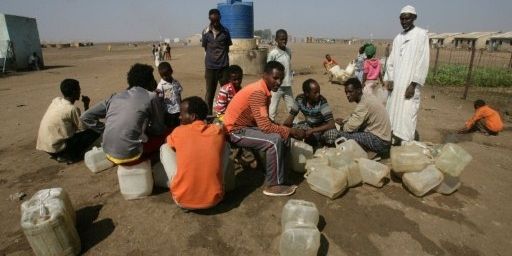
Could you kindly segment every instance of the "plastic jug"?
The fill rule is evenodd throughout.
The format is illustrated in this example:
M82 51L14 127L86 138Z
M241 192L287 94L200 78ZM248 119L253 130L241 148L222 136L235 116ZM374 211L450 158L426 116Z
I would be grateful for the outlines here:
M76 224L76 214L70 199L67 193L61 188L52 188L40 190L34 194L31 198L23 203L21 207L22 212L28 210L28 208L40 208L41 203L45 203L49 200L53 199L57 199L62 201L66 214L68 214L70 218L73 222L73 224Z
M316 256L320 245L320 233L316 227L307 224L301 223L288 224L289 225L281 235L280 241L279 252L281 256Z
M313 158L306 160L305 169L308 170L309 170L313 167L318 166L328 166L329 162L327 158Z
M292 138L291 141L290 155L291 161L291 166L293 170L300 173L304 173L306 171L305 168L305 164L306 160L312 158L313 154L313 147L308 144L302 141L299 141Z
M455 144L451 143L446 143L443 147L440 152L439 156L435 163L436 167L441 171L445 173L455 177L459 176L466 166L472 160L472 156L468 153L461 147Z
M353 187L358 185L362 183L362 177L360 172L359 165L356 161L354 161L349 165L344 167L346 168L343 170L347 172L347 186L349 187Z
M120 189L121 193L126 200L129 200L141 198L150 195L152 191L153 187L153 180L151 167L150 160L147 160L135 165L127 166L119 165L117 171Z
M360 158L356 159L362 179L363 183L369 184L376 187L382 187L384 184L384 178L388 176L390 172L390 168L385 165L369 159Z
M154 183L155 186L165 188L169 188L169 179L167 173L166 173L162 163L161 162L157 162L152 168L152 172Z
M169 183L168 181L172 180L172 178L176 173L177 169L176 156L176 152L169 147L167 143L164 143L160 148L160 160L165 171L167 178L167 184Z
M308 224L314 227L318 226L319 217L319 213L317 208L315 204L311 202L302 200L290 199L285 205L282 212L281 220L281 224L283 231L286 229L288 223L292 223L296 222Z
M329 166L315 166L308 170L304 177L306 178L309 185L312 190L333 199L339 196L346 189L347 185L347 173L336 169Z
M443 179L443 174L433 165L429 165L423 170L419 172L412 172L406 173L402 176L402 180L405 186L416 196L421 197L441 183Z
M84 162L88 169L92 171L93 173L97 173L110 168L114 166L114 163L107 159L106 155L103 150L102 147L93 147L92 149L85 153L84 160Z
M354 159L359 158L368 158L368 154L366 152L356 141L351 139L349 140L343 137L339 138L335 141L336 148L340 150L343 153L350 153Z
M235 189L236 187L236 180L234 162L230 157L231 152L231 148L229 143L225 143L225 146L223 154L222 171L223 169L223 184L224 190L225 192L229 192Z
M330 166L337 169L340 169L349 165L354 161L352 154L348 153L345 152L345 153L340 152L334 156L331 157L329 163Z
M428 165L432 162L424 151L424 149L416 145L401 145L403 146L393 147L392 146L390 156L393 170L398 173L403 172L417 172L422 170Z
M318 158L325 158L329 160L329 162L334 159L341 154L339 150L335 148L331 148L325 147L323 148L317 149L314 154L313 157Z
M461 183L458 177L454 177L447 174L445 174L443 180L438 186L434 188L435 191L442 194L447 195L454 193L461 185Z
M81 250L81 245L79 236L74 226L74 222L71 218L64 202L58 198L49 198L51 199L37 200L40 204L30 206L26 205L27 202L23 203L21 209L22 209L21 224L22 229L31 247L36 255L78 255Z

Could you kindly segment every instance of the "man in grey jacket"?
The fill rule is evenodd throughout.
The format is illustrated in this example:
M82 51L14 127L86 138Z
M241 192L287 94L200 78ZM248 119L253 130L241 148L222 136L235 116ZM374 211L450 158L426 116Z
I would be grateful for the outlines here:
M82 122L89 128L99 132L103 132L103 149L109 160L117 164L131 165L141 162L158 150L165 140L166 133L167 129L164 122L164 112L165 108L161 99L153 92L157 85L153 75L153 67L143 64L135 64L131 68L127 75L128 85L128 89L122 92L116 93L109 98L99 103L84 113L81 117ZM105 118L105 124L99 120Z

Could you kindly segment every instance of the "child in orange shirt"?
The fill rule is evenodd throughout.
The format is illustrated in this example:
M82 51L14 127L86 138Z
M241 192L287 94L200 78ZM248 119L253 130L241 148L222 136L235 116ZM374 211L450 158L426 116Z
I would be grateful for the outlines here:
M458 133L467 133L471 132L478 131L487 135L492 135L496 136L499 132L503 130L503 123L499 114L497 111L489 107L483 100L479 99L474 102L475 114L465 123L465 127L459 130Z

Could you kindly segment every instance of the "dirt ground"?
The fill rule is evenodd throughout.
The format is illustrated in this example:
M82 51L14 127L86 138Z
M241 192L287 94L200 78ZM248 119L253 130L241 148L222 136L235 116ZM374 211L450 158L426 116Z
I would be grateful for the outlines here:
M32 251L20 228L20 201L10 199L10 195L19 192L27 193L25 200L38 190L53 187L63 187L69 194L76 210L83 254L92 255L277 255L281 229L280 217L283 206L289 198L308 200L316 204L322 217L319 226L322 235L319 255L509 255L512 248L512 167L512 125L510 116L505 116L506 130L497 137L488 137L477 134L460 136L453 133L472 113L472 103L438 93L432 99L433 91L427 87L423 90L418 129L422 140L438 143L456 142L473 156L473 160L461 176L463 185L455 194L448 196L432 193L422 198L418 198L407 192L398 181L392 181L380 189L365 185L353 188L337 199L331 200L310 190L305 180L298 175L291 175L292 180L300 186L292 197L279 198L267 197L262 194L263 175L257 169L238 172L236 190L228 194L221 204L208 211L185 213L174 204L165 190L155 190L151 196L141 200L125 201L120 195L115 168L96 174L91 173L82 162L71 165L60 164L48 158L47 154L35 150L35 143L40 119L53 97L60 95L58 84L65 78L75 78L80 81L83 94L91 97L93 104L112 93L126 89L125 76L130 66L137 62L152 64L150 46L134 47L115 45L109 53L105 44L87 48L44 49L44 57L47 69L37 72L16 72L0 78L0 174L0 255L31 255ZM342 45L290 44L294 53L292 61L295 70L312 70L310 75L297 75L294 80L294 93L299 93L302 81L310 77L318 80L337 117L346 117L355 105L348 103L341 86L328 84L321 65L324 54L329 53L340 63L345 64L356 55L356 48ZM185 88L183 96L204 95L203 62L204 51L198 47L184 47L172 49L175 76ZM244 84L255 81L258 76L244 76ZM284 104L282 104L279 120L284 118Z

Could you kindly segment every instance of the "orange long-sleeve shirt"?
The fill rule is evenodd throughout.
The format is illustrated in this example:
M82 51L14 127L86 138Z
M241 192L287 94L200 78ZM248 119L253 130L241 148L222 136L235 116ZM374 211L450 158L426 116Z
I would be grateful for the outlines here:
M224 120L224 124L228 132L235 131L242 128L249 127L258 127L263 133L277 133L284 139L288 138L290 130L288 127L275 124L270 119L268 115L268 108L270 97L270 93L264 80L261 79L246 86L235 95L229 104L225 113Z
M475 123L476 122L481 119L484 119L485 124L488 129L494 132L499 132L503 130L503 123L499 114L496 110L493 109L486 105L481 107L476 110L474 115L465 123L466 127L466 128L470 129Z

